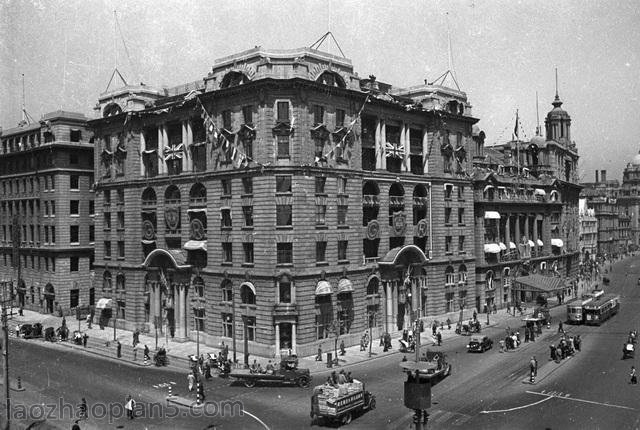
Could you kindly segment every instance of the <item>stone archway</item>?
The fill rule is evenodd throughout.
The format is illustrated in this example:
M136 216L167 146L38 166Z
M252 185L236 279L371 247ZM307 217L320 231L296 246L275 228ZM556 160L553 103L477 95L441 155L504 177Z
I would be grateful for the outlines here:
M191 277L191 265L186 263L186 252L179 250L168 250L159 248L152 251L146 258L142 265L147 271L146 277L150 296L149 303L149 321L161 331L163 326L168 330L170 335L184 341L187 337L188 316L186 296Z
M407 245L391 249L379 262L381 277L385 293L384 310L384 319L386 331L391 332L398 330L409 329L413 320L420 317L422 306L421 302L422 296L422 287L426 282L426 276L422 268L428 261L423 251L415 245Z

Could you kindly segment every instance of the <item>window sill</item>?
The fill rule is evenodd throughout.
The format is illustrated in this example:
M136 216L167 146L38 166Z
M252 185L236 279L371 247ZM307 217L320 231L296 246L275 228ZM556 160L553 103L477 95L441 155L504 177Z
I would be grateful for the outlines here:
M286 160L284 159L288 160L290 159L290 155L278 155L277 158L279 160Z
M240 228L243 230L254 230L254 226L245 226L247 225L243 226Z
M338 260L338 264L349 264L349 260Z
M316 267L329 266L329 263L325 261L321 262L316 262Z
M293 226L291 225L286 225L282 226L276 226L276 230L293 230Z
M349 229L349 225L343 224L341 225L337 225L337 229Z
M445 252L445 255L453 255L453 252Z
M78 246L81 244L78 242L70 242L70 246Z
M104 258L103 256L104 260L111 260L111 256L104 256Z
M444 222L445 227L452 227L452 224L450 223L445 222L445 224Z
M221 266L225 266L229 267L233 265L233 262L223 262L222 261Z
M78 218L79 216L79 214L70 214L70 217L74 218Z
M72 192L78 192L81 190L74 188L70 188L69 191Z
M123 256L119 257L117 257L117 260L124 261L125 259L125 257Z
M460 227L464 227L467 225L464 223L458 223L458 226Z
M241 264L243 265L240 266L245 267L253 267L256 265L253 263L245 263L247 262Z
M325 223L320 224L316 223L315 228L318 229L328 229L328 225Z
M221 230L224 231L230 231L232 230L232 226L221 226Z
M276 263L276 267L293 267L293 263Z

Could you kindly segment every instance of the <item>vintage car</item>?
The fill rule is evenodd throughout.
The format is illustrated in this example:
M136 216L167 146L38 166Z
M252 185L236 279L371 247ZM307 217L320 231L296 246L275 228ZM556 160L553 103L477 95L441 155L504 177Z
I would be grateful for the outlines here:
M493 341L487 336L481 337L472 337L467 345L468 352L483 352L486 350L491 349L493 345Z

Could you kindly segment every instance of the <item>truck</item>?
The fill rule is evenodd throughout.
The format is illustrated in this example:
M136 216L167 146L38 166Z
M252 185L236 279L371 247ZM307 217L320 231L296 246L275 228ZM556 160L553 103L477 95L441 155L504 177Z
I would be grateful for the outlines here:
M312 379L309 369L298 369L298 360L296 356L290 356L282 359L279 368L269 372L259 372L249 369L240 369L228 374L228 376L242 382L246 387L251 388L255 386L257 382L261 381L266 382L275 382L293 384L306 389L310 384Z
M376 397L369 392L365 390L364 383L355 379L354 381L334 386L327 384L314 387L314 392L311 398L311 409L310 416L313 424L317 421L327 421L330 423L338 423L342 425L346 425L350 423L355 415L358 415L368 410L376 409Z

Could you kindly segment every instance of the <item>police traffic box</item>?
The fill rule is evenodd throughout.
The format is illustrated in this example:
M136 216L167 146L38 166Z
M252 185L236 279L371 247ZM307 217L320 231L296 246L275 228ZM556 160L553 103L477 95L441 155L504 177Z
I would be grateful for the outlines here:
M431 407L431 381L429 377L425 377L426 367L427 362L415 362L408 361L400 363L407 375L407 379L404 383L404 403L405 407L415 410L425 410Z

